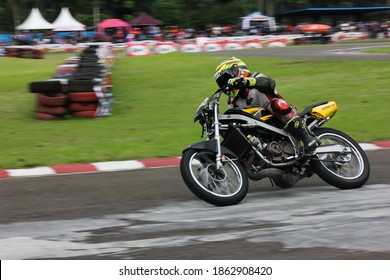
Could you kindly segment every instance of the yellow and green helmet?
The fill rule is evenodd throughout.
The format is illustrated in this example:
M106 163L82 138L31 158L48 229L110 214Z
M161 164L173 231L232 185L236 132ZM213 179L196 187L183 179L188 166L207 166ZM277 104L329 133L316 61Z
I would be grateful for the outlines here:
M226 85L228 79L240 76L242 75L246 76L250 73L249 72L247 65L241 60L235 57L231 57L224 60L217 66L214 74L214 78L216 81L219 87Z

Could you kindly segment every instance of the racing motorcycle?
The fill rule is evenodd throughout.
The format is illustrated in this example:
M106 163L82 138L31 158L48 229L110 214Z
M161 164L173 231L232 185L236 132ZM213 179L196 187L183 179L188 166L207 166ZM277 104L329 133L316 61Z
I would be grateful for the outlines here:
M219 89L200 104L194 117L194 122L199 122L202 127L202 136L206 140L189 146L183 151L180 163L180 170L183 180L191 191L199 198L211 204L218 206L225 206L237 204L243 200L247 194L250 180L256 181L270 177L271 183L281 188L290 188L302 179L316 174L327 183L339 189L352 189L359 188L365 184L369 177L370 167L368 159L365 153L356 141L346 134L333 128L321 127L331 119L337 112L336 101L325 101L308 106L298 114L305 120L308 130L320 139L321 143L316 149L314 154L310 156L305 155L300 141L284 129L284 124L276 118L268 111L261 107L245 109L229 109L221 115L219 111L221 96L228 91L228 86Z

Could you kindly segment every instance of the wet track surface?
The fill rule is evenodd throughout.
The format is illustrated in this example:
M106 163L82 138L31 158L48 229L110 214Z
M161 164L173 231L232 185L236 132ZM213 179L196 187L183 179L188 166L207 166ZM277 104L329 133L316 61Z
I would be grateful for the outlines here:
M316 176L302 180L292 189L285 190L273 187L267 179L257 182L251 181L249 194L239 205L228 207L216 207L199 200L190 192L182 181L178 167L66 175L0 179L0 259L204 259L390 259L390 149L367 152L371 165L371 177L362 189L342 191L328 185ZM369 59L390 60L390 54L361 54L360 48L390 46L389 41L376 44L335 45L307 47L277 48L219 52L218 55L262 56L313 59Z
M342 191L328 185L316 176L302 180L294 188L285 190L272 187L268 179L257 182L251 181L249 194L239 205L228 207L215 207L195 198L182 181L178 167L137 170L125 172L107 172L86 174L47 176L39 178L12 178L0 180L0 259L223 259L390 259L390 176L388 172L390 161L390 149L368 152L371 165L371 176L367 184L362 189Z

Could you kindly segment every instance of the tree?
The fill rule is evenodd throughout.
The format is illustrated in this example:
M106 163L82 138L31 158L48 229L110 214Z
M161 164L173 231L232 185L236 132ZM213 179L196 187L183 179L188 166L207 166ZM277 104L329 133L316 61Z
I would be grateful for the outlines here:
M12 14L12 22L16 24L17 24L21 23L20 19L19 8L19 4L17 0L7 0L7 4L8 4Z
M183 6L181 2L181 0L156 0L152 6L151 13L155 15L158 15L158 19L162 20L166 25L170 25L175 26L184 25L188 24L188 19L183 12Z

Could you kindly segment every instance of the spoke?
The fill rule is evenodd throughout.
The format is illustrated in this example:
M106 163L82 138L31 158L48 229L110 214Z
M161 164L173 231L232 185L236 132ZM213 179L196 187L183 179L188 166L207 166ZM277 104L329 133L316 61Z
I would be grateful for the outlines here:
M242 183L240 174L233 162L229 160L224 162L222 170L216 170L214 158L215 158L214 154L210 153L200 153L193 156L191 164L194 176L194 177L202 188L207 191L214 194L223 196L227 196L234 195L240 188Z
M360 175L363 169L363 161L359 153L353 145L347 140L338 135L334 134L327 134L321 136L321 140L322 144L331 145L341 145L350 148L351 153L345 154L326 154L317 156L321 160L323 165L330 171L336 175L344 178L351 179L356 177Z

